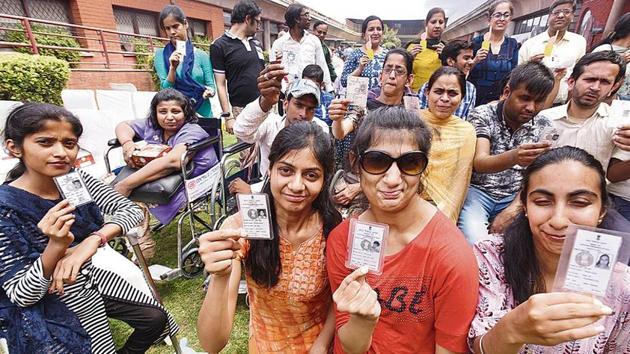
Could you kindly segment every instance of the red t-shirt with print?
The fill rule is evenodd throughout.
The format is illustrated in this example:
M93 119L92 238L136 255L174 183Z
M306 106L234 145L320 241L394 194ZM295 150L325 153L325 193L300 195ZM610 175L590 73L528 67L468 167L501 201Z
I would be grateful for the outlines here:
M373 334L371 346L368 353L435 353L435 343L452 352L467 353L467 334L476 309L478 296L478 266L472 250L459 230L445 215L438 211L415 239L397 253L385 257L382 275L368 274L367 281L377 293L382 310ZM349 220L345 220L332 231L328 238L326 253L328 274L333 293L337 289L345 277L353 271L346 267ZM350 314L338 312L335 305L336 323L337 331L348 322ZM335 336L334 353L343 353L339 337Z

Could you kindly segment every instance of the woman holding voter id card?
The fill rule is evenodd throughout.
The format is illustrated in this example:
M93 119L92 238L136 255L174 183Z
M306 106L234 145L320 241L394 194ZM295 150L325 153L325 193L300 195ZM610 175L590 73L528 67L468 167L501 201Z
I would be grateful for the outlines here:
M163 48L157 49L155 53L154 67L160 81L160 89L174 88L181 92L190 99L195 111L203 117L212 117L211 105L209 98L215 96L215 88L214 75L209 55L207 52L194 47L188 36L188 22L182 10L174 5L168 5L162 9L159 18L159 25L171 41Z
M369 202L369 208L357 217L351 217L343 222L332 232L327 241L326 260L335 306L336 331L334 353L464 353L468 352L467 335L477 302L478 280L478 268L471 249L467 245L463 235L452 222L433 205L422 198L423 185L421 176L427 165L431 144L431 131L416 113L400 108L393 107L371 111L358 129L351 155L352 164L359 177L362 189Z
M334 333L334 319L331 295L326 271L324 250L328 234L342 220L332 203L328 190L334 171L332 142L320 127L313 122L296 122L280 130L272 145L270 153L269 181L263 189L263 194L238 194L240 213L227 219L219 230L201 235L199 251L207 272L211 274L206 296L198 317L197 332L202 347L209 352L215 353L221 351L229 339L235 313L241 269L245 269L250 307L249 353L327 353ZM259 212L249 214L244 201L262 197L270 202L251 207Z
M341 78L341 85L345 88L348 84L348 76L365 77L369 79L368 89L370 90L379 86L379 77L383 67L384 60L388 50L381 46L383 38L384 23L378 16L369 16L363 21L361 29L362 36L365 41L365 45L354 50L349 56L345 62Z
M446 25L446 17L444 9L436 7L428 11L425 21L426 26L425 31L421 34L419 39L412 40L405 46L414 58L413 65L413 71L414 77L411 89L416 92L428 81L433 72L443 65L439 57L446 43L441 40L441 36L445 29Z
M470 349L477 354L542 353L560 354L565 353L630 353L630 272L626 264L629 251L627 243L622 247L623 235L599 229L591 229L600 225L608 206L605 175L601 165L593 156L578 148L568 146L550 150L540 156L524 170L520 197L524 208L503 235L491 235L475 244L474 251L479 263L479 303L469 336ZM629 240L626 233L625 242Z
M114 272L92 265L92 256L112 238L125 233L139 223L142 217L141 210L128 200L85 172L72 170L79 150L78 142L83 129L77 117L60 107L42 103L26 103L9 112L4 131L4 143L11 156L20 159L19 164L8 174L7 183L0 186L0 299L0 339L6 339L10 353L116 353L107 317L121 319L136 329L118 353L143 353L169 331L174 332L177 328L159 303ZM75 199L77 192L87 195L87 199ZM104 223L103 214L111 217ZM124 262L131 262L123 257L119 257Z

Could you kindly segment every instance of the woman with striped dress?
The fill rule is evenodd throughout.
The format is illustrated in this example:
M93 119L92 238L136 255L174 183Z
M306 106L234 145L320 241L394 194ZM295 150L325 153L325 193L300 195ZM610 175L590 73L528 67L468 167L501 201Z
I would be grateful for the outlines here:
M151 297L135 288L116 273L92 265L91 257L109 240L126 232L141 220L142 212L138 207L96 179L79 170L79 174L93 201L75 207L61 196L53 178L70 173L79 149L77 142L83 130L79 120L63 108L48 104L27 103L11 111L7 118L4 133L4 145L11 155L21 160L9 174L6 183L0 186L0 339L6 339L10 353L116 353L107 318L118 318L136 329L118 353L144 353L149 346L177 328L162 306ZM110 220L104 224L103 214L110 214Z

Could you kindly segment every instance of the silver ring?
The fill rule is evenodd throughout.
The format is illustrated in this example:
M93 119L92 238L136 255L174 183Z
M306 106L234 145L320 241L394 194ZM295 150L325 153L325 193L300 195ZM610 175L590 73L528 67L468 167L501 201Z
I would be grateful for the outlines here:
M268 73L265 73L264 76L265 80L270 80L269 75L268 77Z

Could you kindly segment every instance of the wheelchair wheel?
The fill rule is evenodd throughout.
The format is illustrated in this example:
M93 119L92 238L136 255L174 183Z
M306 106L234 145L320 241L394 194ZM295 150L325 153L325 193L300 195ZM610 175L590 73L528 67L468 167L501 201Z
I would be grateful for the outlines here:
M109 246L117 252L119 253L126 258L131 259L132 254L124 239L119 238L115 238L109 241L108 242Z
M198 252L198 248L193 248L184 253L182 260L182 274L186 279L191 279L203 273L204 265Z

